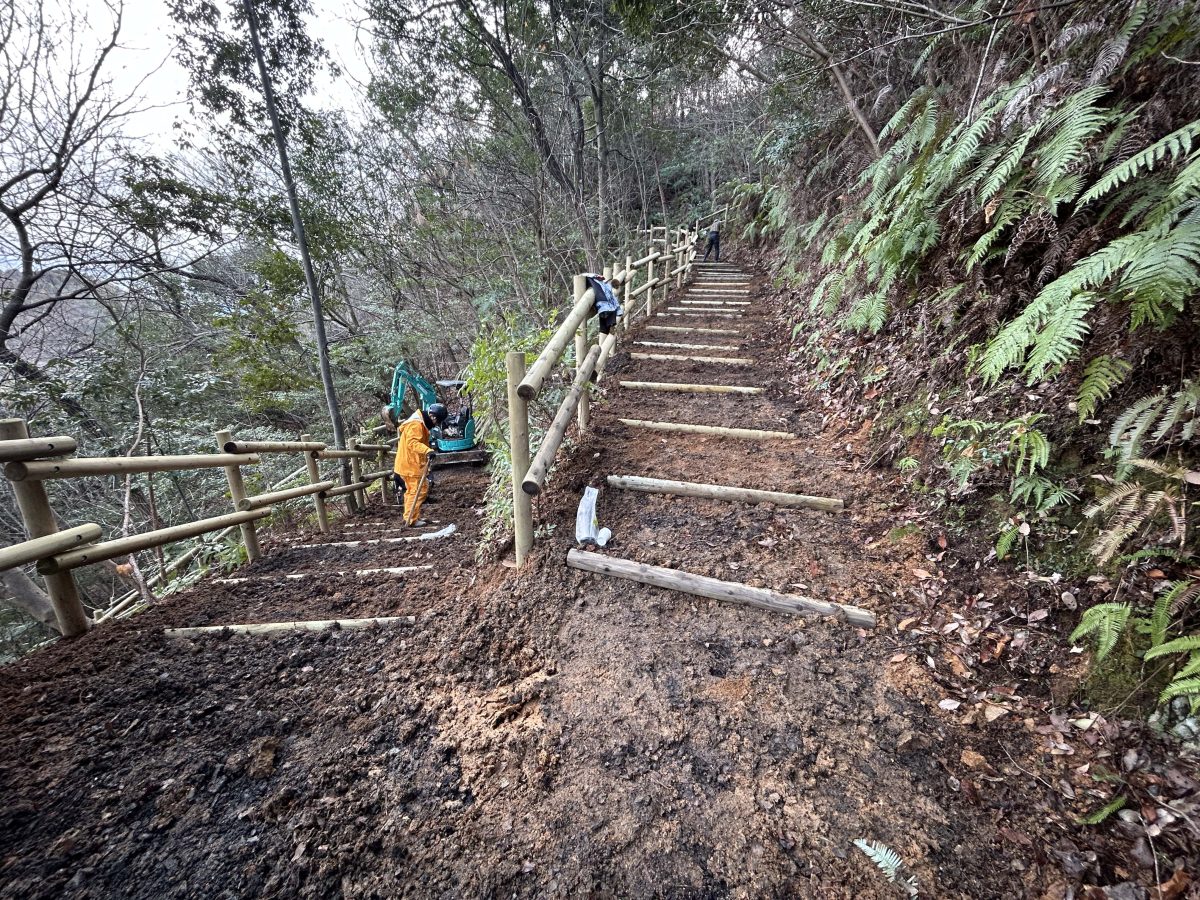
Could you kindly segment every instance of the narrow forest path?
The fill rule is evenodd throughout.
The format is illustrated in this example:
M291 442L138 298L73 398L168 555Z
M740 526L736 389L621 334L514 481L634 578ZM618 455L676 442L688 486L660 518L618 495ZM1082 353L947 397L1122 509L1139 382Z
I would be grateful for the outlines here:
M903 528L908 511L882 478L861 465L857 441L786 377L787 335L764 280L724 266L698 269L697 280L626 336L605 375L589 432L577 439L535 507L540 534L532 560L520 572L474 560L486 473L466 468L441 474L423 533L454 532L426 541L400 540L398 509L378 506L321 536L278 528L259 562L226 579L210 579L146 612L11 665L0 688L0 895L30 897L475 897L895 897L898 893L851 843L854 838L882 841L909 862L926 897L1038 897L1044 876L1020 844L999 839L998 827L1032 818L1018 787L963 788L965 749L1002 761L1001 751L936 707L940 692L893 624L935 601L910 587L930 548ZM615 533L608 554L728 580L862 606L880 615L880 628L867 633L841 622L736 607L566 568L577 502L586 484L602 486L599 521ZM626 492L603 486L607 474L649 476L844 498L846 511L831 513ZM164 626L375 616L412 616L412 624L377 630L171 640ZM622 418L791 431L797 441L758 441L648 431ZM761 386L760 394L690 394L621 387L622 381ZM644 352L746 359L749 365L634 358Z

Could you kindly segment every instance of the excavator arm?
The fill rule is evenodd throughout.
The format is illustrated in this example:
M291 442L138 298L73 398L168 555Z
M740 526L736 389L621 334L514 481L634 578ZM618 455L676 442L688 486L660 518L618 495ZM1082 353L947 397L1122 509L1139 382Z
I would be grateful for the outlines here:
M403 402L407 391L410 387L416 395L420 407L425 408L438 401L436 389L432 384L410 369L405 362L401 361L395 366L389 404L385 409L387 416L393 425L398 425L403 419Z

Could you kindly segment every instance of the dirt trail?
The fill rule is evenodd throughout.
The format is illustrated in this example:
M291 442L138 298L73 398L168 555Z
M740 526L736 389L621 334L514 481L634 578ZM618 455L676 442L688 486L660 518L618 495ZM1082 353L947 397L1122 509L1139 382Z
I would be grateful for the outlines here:
M906 589L929 548L917 537L888 538L904 512L881 479L857 466L856 434L838 433L785 380L786 336L760 280L739 318L662 317L651 324L736 330L735 350L703 353L753 358L752 368L631 359L637 339L718 344L637 326L610 364L592 422L535 507L541 534L525 571L474 562L485 474L471 469L443 475L428 515L459 530L444 541L345 545L346 540L395 537L399 511L378 507L320 539L283 528L235 584L208 581L143 614L11 665L0 688L0 895L18 897L485 896L716 897L896 897L898 893L850 842L862 836L898 850L929 897L1039 897L1045 857L998 837L998 825L1032 818L1012 793L961 790L961 752L982 739L942 714L926 667L897 657L902 637L887 626L922 606ZM581 488L616 472L842 497L848 511L832 514L603 490L598 519L614 532L612 555L866 607L879 614L882 628L868 634L841 624L744 609L569 570L563 564ZM414 615L412 626L365 632L168 641L163 626L383 615ZM800 441L754 442L634 430L621 417L792 431ZM693 395L622 390L619 379L759 385L758 396ZM432 564L434 572L342 578L328 572ZM303 571L315 578L259 580Z

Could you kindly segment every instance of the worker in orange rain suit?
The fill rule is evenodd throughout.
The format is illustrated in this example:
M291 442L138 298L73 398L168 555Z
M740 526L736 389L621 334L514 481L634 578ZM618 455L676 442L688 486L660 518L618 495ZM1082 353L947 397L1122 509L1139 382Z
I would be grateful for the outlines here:
M448 411L442 403L434 403L424 410L419 409L399 426L394 468L394 474L404 483L404 523L410 526L420 526L426 524L418 518L421 506L429 491L428 469L434 455L430 439L430 429L442 424L447 419Z

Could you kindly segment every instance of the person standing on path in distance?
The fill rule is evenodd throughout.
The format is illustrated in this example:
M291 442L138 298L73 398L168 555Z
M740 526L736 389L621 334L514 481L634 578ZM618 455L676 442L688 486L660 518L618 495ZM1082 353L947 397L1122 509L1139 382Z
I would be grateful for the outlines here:
M710 226L707 236L706 248L703 261L707 263L710 252L715 250L715 262L720 262L720 227L721 223L719 219L713 221Z
M399 426L395 456L394 473L404 483L404 522L406 526L421 526L426 523L418 518L422 504L429 492L428 472L435 454L431 444L431 429L442 424L448 416L446 407L440 403L435 403L423 410L419 409Z

